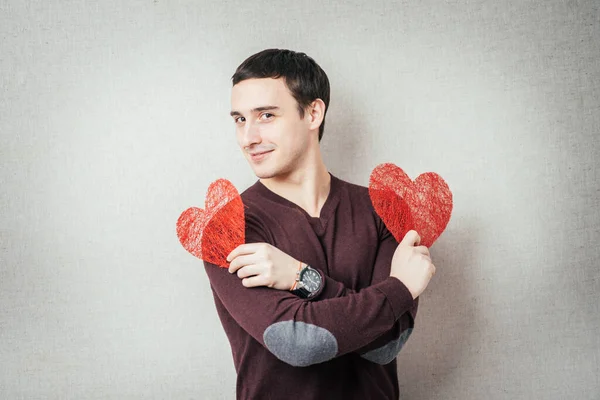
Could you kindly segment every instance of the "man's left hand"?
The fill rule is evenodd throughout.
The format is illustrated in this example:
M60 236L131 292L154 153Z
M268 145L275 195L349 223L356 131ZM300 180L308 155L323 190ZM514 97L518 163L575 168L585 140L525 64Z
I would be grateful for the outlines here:
M242 279L243 286L250 287L265 286L281 290L290 290L295 281L300 262L272 245L267 243L249 243L240 245L233 250L227 257L227 261L230 262L229 269L230 273L237 273L238 277Z

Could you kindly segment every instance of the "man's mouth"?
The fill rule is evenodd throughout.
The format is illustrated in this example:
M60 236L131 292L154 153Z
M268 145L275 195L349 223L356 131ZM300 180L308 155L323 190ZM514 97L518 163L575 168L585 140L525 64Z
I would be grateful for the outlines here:
M257 161L261 160L274 150L268 150L268 151L252 153L249 153L253 161Z

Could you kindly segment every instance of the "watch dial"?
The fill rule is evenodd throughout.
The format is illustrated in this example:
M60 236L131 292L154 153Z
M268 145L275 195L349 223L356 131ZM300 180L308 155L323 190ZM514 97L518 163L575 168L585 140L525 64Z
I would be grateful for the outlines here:
M314 292L318 290L320 286L321 281L321 277L319 273L313 269L309 269L303 274L302 281L310 292Z

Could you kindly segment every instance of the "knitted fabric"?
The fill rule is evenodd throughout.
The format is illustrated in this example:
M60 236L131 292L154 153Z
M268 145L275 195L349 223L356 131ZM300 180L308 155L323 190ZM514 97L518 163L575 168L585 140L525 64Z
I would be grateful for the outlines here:
M181 214L177 221L176 227L179 240L185 249L196 257L224 268L229 268L226 258L229 253L239 245L245 243L245 230L244 207L240 196L234 185L226 179L219 179L210 184L206 197L204 210L196 207L190 207Z
M449 221L453 206L452 194L447 184L437 173L427 172L420 175L413 181L401 168L391 163L385 163L377 166L371 173L369 184L369 194L376 212L381 218L388 229L399 243L409 230L416 230L421 238L420 244L430 247L445 229Z

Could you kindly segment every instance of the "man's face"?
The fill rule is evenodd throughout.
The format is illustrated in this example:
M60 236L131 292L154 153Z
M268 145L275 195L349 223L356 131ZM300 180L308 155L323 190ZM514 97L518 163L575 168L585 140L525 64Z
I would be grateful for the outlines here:
M299 164L307 150L309 141L309 124L307 114L301 120L297 107L297 103L289 91L282 78L278 79L265 78L263 79L250 79L239 82L232 88L231 105L232 109L231 114L236 126L236 134L238 143L255 174L260 178L265 179L292 172Z

